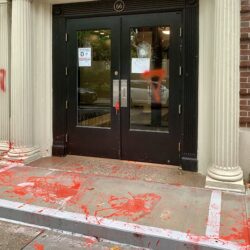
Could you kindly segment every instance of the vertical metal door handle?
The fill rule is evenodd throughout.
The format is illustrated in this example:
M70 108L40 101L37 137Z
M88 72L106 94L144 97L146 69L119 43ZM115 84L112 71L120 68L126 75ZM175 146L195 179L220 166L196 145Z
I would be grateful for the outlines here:
M117 104L121 104L119 102L119 80L113 80L113 107L117 107Z
M127 107L127 90L128 92L127 87L127 81L126 79L122 79L121 82L121 107Z

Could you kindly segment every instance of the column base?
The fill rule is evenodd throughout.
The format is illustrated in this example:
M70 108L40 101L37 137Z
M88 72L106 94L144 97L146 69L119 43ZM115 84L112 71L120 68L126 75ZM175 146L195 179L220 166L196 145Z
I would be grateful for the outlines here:
M40 158L40 149L37 147L34 147L30 148L13 148L9 150L9 151L4 158L7 162L8 161L27 164L31 162Z
M208 176L207 175L206 180L205 188L212 189L217 189L225 191L229 191L241 193L245 193L245 187L242 179L238 181L232 182L220 181L213 179Z
M234 182L239 181L243 179L243 173L240 167L239 166L232 168L224 168L216 166L213 166L209 168L207 172L207 175L213 179L224 182Z
M6 141L2 142L4 141L0 142L0 153L3 152L3 153L8 151L10 149L10 145L9 142Z

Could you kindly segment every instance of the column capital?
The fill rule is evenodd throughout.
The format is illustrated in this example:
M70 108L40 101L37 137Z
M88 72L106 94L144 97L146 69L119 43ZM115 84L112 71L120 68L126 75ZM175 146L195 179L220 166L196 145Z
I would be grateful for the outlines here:
M0 0L0 4L6 4L10 2L10 0Z

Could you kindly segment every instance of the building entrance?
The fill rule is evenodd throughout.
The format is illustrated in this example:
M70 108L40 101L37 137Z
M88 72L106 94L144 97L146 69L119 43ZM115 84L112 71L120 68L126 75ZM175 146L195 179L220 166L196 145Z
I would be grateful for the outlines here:
M69 96L68 101L68 149L70 154L87 155L153 162L179 164L180 120L180 83L181 75L179 71L181 57L180 48L181 42L180 25L181 15L177 13L160 13L154 14L129 15L125 16L72 19L67 21L67 30L68 38L67 49L68 83Z
M71 154L112 158L179 165L186 170L197 171L197 127L198 37L198 2L193 0L180 0L176 1L166 0L153 1L147 0L131 0L123 1L105 0L53 6L53 155L62 155Z

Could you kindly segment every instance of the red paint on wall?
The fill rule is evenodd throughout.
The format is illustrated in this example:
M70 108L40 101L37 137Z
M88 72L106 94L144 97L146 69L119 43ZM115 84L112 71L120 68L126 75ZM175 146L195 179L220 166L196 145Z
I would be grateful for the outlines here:
M37 250L44 250L44 245L36 243L34 245L34 249Z
M0 88L2 92L5 92L6 90L5 82L6 76L6 70L4 69L0 69Z
M162 198L158 195L153 193L148 193L136 195L133 195L129 193L129 195L133 198L111 196L108 201L108 202L110 206L111 207L98 210L95 212L95 216L97 216L101 213L106 213L107 211L108 215L103 215L104 218L118 217L120 216L129 217L132 221L136 221L142 218L151 213L155 206L160 200Z

